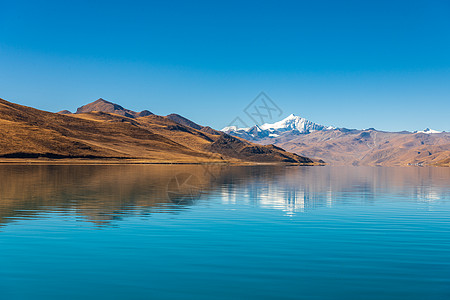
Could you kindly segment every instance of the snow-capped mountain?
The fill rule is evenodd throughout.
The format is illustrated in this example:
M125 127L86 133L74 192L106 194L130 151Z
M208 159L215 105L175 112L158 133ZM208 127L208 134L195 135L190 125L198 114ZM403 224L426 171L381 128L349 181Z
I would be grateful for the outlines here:
M271 124L265 124L261 125L261 130L280 131L282 132L287 131L292 131L294 130L303 133L310 132L318 130L324 130L335 129L331 126L324 126L310 121L298 116L291 114L286 118L278 122Z
M428 128L425 129L421 131L414 131L414 133L422 133L429 134L438 133L442 133L442 131L439 131Z
M229 126L222 129L221 131L250 140L256 140L254 139L277 137L286 133L291 133L298 134L302 133L306 134L315 131L328 130L335 129L334 127L321 125L310 121L304 118L292 114L282 120L272 124L268 123L261 125L256 125L252 127L248 128L238 128L235 126Z

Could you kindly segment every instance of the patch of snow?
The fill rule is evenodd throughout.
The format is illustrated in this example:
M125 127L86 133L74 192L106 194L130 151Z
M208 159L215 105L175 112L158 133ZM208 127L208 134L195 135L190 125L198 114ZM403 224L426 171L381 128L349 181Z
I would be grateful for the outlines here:
M224 132L232 131L236 131L238 130L237 126L226 126L228 127L224 127L223 129L220 130Z
M239 131L247 131L251 129L250 127L246 128L239 128L236 126L228 126L221 129L222 132Z

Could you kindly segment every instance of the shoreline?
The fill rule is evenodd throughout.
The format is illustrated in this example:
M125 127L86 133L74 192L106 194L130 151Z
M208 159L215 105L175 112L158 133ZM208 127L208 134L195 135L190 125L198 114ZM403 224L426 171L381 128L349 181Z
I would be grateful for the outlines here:
M202 162L198 161L180 161L176 162L166 161L157 161L137 159L76 159L48 159L44 158L38 159L3 158L2 158L0 160L0 165L209 165L232 166L259 166L257 165L265 166L307 166L311 167L330 166L342 167L352 165L342 165L340 164L336 165L325 163L320 163L316 162L310 163L269 162L258 162L236 161L212 161L210 162L206 161ZM359 165L363 167L432 167L449 168L450 165L432 164L421 165L411 164L406 164L404 165Z
M130 159L119 160L103 159L20 159L14 158L8 159L2 158L0 161L0 165L213 165L236 166L274 165L291 166L324 166L328 164L314 163L293 163L285 162L287 163L279 162L241 162L237 161L207 162L191 161L182 162L158 161Z

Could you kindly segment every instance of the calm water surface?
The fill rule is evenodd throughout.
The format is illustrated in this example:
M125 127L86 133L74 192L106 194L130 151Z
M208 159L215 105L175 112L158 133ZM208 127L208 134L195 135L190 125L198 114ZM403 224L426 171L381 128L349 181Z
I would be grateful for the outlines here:
M450 168L286 167L152 166L24 166L1 165L0 170L0 299L356 299L450 299Z

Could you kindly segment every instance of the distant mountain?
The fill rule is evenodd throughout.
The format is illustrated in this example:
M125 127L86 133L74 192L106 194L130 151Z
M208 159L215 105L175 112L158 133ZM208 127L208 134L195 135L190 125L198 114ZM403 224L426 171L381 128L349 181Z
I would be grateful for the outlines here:
M304 118L292 114L280 121L272 124L267 123L262 125L258 125L248 128L238 128L235 126L231 126L223 128L222 131L232 135L247 139L247 140L256 141L266 138L273 138L288 134L302 134L316 131L329 130L334 129L334 127L321 125L310 121Z
M431 134L442 133L442 131L439 131L428 128L427 128L422 131L414 131L414 133L420 133Z
M343 165L382 165L386 166L401 165L449 165L450 159L450 133L441 132L429 129L413 132L389 132L379 131L372 128L361 130L341 128L336 128L329 126L324 126L294 115L290 116L276 123L246 128L227 127L221 130L229 134L262 144L273 144L300 155L323 160L330 164Z
M332 164L341 165L377 165L390 166L413 165L425 165L429 164L436 165L442 164L448 158L450 158L450 133L428 134L422 133L400 132L386 132L369 129L370 130L346 130L337 129L326 131L317 131L312 133L266 140L258 141L263 144L269 143L277 145L289 151L302 155L309 155L309 157L318 157Z
M127 117L131 118L135 118L148 116L154 114L147 110L145 110L140 112L136 112L131 110L126 109L119 105L105 100L101 98L93 102L80 107L77 109L76 114L87 113L97 111L116 114ZM63 111L62 113L67 111Z
M76 114L51 113L16 104L0 99L0 161L49 160L62 159L69 160L130 162L167 163L203 163L207 162L236 163L246 163L250 162L312 164L312 159L287 152L280 148L270 145L258 145L210 128L201 126L178 115L176 122L167 117L154 115L147 112L136 113L116 104L100 99L78 109ZM192 127L200 126L201 131ZM183 125L180 121L190 125Z

